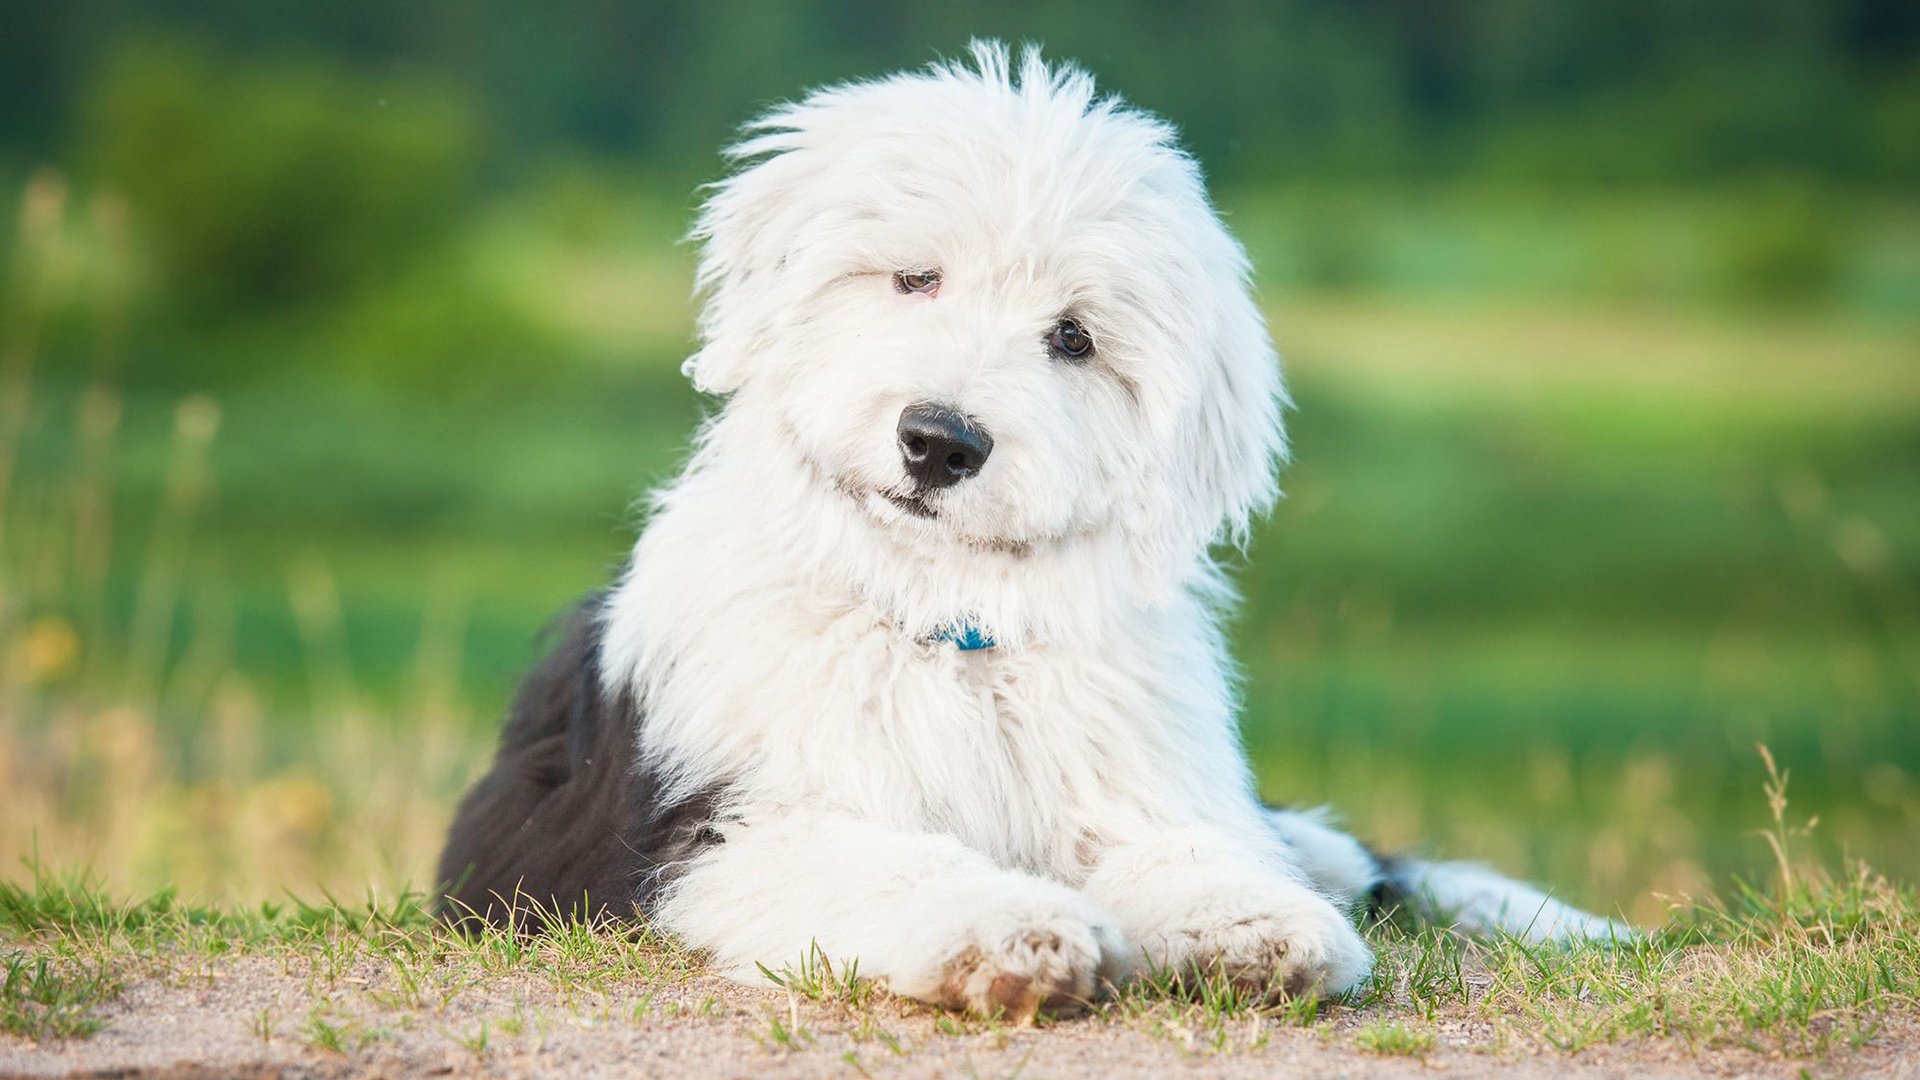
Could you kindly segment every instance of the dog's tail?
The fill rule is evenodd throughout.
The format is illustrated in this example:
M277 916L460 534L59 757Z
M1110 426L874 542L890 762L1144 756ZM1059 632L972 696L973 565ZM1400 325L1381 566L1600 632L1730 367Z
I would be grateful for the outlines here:
M1639 933L1627 924L1579 910L1534 887L1473 863L1431 861L1414 857L1380 855L1332 824L1324 810L1274 809L1268 821L1292 849L1307 875L1319 888L1350 905L1368 904L1378 916L1402 909L1426 922L1484 936L1507 935L1533 944L1584 941L1625 943L1636 939Z

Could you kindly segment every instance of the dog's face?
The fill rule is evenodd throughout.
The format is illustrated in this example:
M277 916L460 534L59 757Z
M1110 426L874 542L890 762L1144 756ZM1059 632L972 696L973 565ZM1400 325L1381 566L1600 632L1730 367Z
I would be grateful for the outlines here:
M1150 577L1180 579L1220 534L1237 530L1272 498L1274 458L1280 450L1278 365L1245 282L1245 258L1212 211L1195 170L1161 123L1093 95L1089 78L1027 57L1016 76L1002 49L976 46L974 70L955 67L819 92L764 119L734 153L749 165L717 186L700 219L703 347L687 367L701 389L733 395L726 408L759 410L772 454L802 462L820 488L857 505L871 526L918 546L947 544L1017 553L1117 535Z

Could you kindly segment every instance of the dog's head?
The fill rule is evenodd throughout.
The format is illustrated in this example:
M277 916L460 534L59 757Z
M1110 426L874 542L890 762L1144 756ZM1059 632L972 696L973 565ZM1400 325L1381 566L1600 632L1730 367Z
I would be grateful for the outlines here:
M873 528L924 543L1016 552L1119 537L1144 581L1165 587L1190 577L1215 539L1238 539L1274 496L1274 461L1282 450L1279 363L1248 289L1246 257L1212 210L1194 162L1178 149L1168 125L1096 94L1088 75L987 44L973 47L973 62L819 91L756 122L731 153L742 167L713 188L699 219L702 346L685 367L701 390L732 396L726 408L758 410L781 443L764 452L802 462L823 489L856 503Z

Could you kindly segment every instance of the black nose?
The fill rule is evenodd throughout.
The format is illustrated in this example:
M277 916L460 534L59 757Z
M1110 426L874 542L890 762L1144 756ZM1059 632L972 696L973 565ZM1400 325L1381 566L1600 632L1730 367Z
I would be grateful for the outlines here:
M931 404L916 404L903 411L897 429L900 451L908 472L924 490L948 487L979 472L990 454L993 443L991 435L951 409Z

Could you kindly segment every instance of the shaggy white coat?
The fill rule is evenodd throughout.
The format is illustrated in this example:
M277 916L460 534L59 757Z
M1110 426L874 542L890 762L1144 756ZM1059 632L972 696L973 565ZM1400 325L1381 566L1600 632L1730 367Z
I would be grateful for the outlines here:
M797 961L813 946L908 995L955 1006L1022 1011L1082 998L1149 965L1217 965L1244 979L1341 992L1366 978L1371 958L1348 913L1382 873L1365 849L1310 814L1268 812L1257 800L1235 726L1235 670L1218 627L1230 591L1209 549L1238 542L1275 497L1285 399L1278 360L1248 286L1249 266L1166 124L1097 94L1085 73L979 44L970 62L818 91L752 124L699 217L702 346L684 367L699 389L724 398L680 477L654 495L650 519L604 615L603 657L611 689L633 689L645 712L638 752L676 796L722 791L724 841L686 866L651 915L743 979ZM917 402L949 406L992 433L993 452L978 476L928 496L933 518L907 514L885 495L908 493L895 424ZM1407 864L1435 907L1460 907L1471 925L1548 937L1605 931L1607 925L1482 870ZM1096 345L1084 363L1053 356L1048 336L1063 317L1079 321ZM934 635L959 622L986 630L997 647L967 653ZM939 274L933 295L900 291L900 272Z

